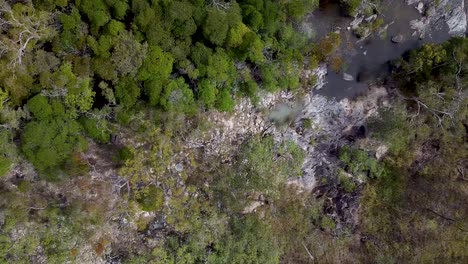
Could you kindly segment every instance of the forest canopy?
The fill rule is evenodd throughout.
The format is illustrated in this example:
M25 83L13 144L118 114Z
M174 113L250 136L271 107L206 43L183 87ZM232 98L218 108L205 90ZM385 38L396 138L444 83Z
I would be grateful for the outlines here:
M337 73L346 66L335 53L349 42L336 31L317 40L302 27L307 15L320 5L316 0L0 0L0 263L256 263L461 263L467 259L467 190L468 41L464 38L454 38L442 44L426 44L391 63L392 75L387 80L390 103L359 128L365 136L344 135L328 146L316 145L321 138L312 138L304 144L294 136L316 129L313 118L296 120L288 115L284 124L261 120L259 116L272 109L258 108L265 94L291 95L301 99L316 82L312 73L321 63L336 64ZM306 190L300 188L308 149L318 149L337 165L334 169L324 158L315 168L314 189ZM355 16L364 2L357 0L337 0L346 16ZM239 125L246 135L214 141L207 131L221 136L220 125L226 125L228 134L238 133L233 127ZM281 134L294 124L295 131L280 138L266 132L273 126ZM243 112L253 119L250 124L230 120ZM376 154L375 145L386 149L383 155ZM241 104L250 105L251 109L235 108ZM215 144L221 144L217 152L212 152ZM367 7L378 1L366 2Z

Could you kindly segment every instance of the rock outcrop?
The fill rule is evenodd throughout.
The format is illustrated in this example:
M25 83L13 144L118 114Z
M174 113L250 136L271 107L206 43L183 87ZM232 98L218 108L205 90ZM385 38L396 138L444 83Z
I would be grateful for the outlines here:
M421 12L423 12L423 18L411 21L411 26L421 38L429 34L432 29L442 27L441 23L445 22L448 27L448 33L452 36L463 36L467 30L467 16L465 10L465 4L464 0L425 0L421 1L411 0L407 0L408 5L413 5Z
M291 140L295 142L305 151L306 155L302 168L304 176L289 179L287 183L297 185L301 190L308 191L314 190L318 177L329 177L334 175L338 167L336 156L329 152L346 143L343 136L349 134L353 127L362 125L368 117L374 114L382 100L387 94L386 89L382 87L373 87L366 95L355 100L344 99L339 101L315 94L312 86L303 99L298 101L291 93L285 92L262 95L263 100L255 107L248 99L244 99L237 105L233 114L229 114L214 112L208 114L214 128L202 138L194 138L188 139L187 148L203 148L206 155L215 155L228 162L240 143L253 134L269 134L273 136L276 142ZM291 114L286 118L281 117L288 125L276 126L271 115L277 112L286 112L282 108L289 108ZM317 74L318 83L323 82L324 74ZM315 73L324 73L324 67L320 67ZM305 120L310 121L311 126L304 126Z

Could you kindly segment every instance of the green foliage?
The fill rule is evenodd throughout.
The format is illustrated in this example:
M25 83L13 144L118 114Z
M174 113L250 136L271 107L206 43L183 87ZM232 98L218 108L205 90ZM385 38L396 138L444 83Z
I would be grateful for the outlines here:
M117 156L116 154L116 159L119 161L124 162L133 158L134 158L134 156L131 150L127 147L124 147L119 150Z
M63 28L61 32L60 31L60 36L56 43L56 48L67 52L83 48L86 42L86 34L87 32L83 30L83 23L81 19L81 15L76 7L72 7L70 14L60 13L59 18Z
M39 120L45 120L51 117L53 113L52 111L52 107L49 103L49 102L48 98L42 95L36 95L36 96L30 99L27 104L29 110L33 116Z
M409 61L404 61L402 66L405 71L410 75L415 75L415 79L418 81L427 80L430 76L433 71L433 68L441 64L447 60L447 55L446 51L443 46L434 44L424 44L421 49L412 51L411 52Z
M25 126L22 138L22 150L27 158L33 163L36 168L42 172L50 169L54 169L61 165L73 152L82 148L81 143L82 139L79 133L81 129L80 125L74 120L69 118L63 105L58 101L54 99L48 99L40 94L28 101L28 106L36 119Z
M27 3L23 1L5 1L2 17L6 22L0 40L2 47L0 82L0 175L6 174L16 165L25 172L25 179L0 184L0 226L0 262L30 263L43 258L50 263L83 262L82 254L99 261L99 257L110 252L129 257L121 262L149 263L278 263L282 252L278 236L279 227L273 225L267 211L265 221L254 214L247 216L237 215L258 191L273 201L280 196L286 178L301 175L303 151L291 142L276 143L272 138L255 138L247 143L234 161L239 173L214 158L209 166L199 159L194 150L187 151L182 143L194 133L203 133L207 126L203 115L195 115L200 106L229 112L234 109L236 96L247 95L255 102L259 88L271 91L297 88L307 40L295 28L305 14L316 5L314 0L281 1L259 0L209 2L200 0L187 1L121 0L34 0ZM109 219L131 220L140 210L155 211L166 220L167 234L153 250L127 241L107 241L102 226L115 227ZM122 191L123 197L137 201L130 202L115 193L108 183L88 173L102 173L103 167L121 168L118 173L128 181L128 196ZM297 203L281 206L282 221L289 217L299 226L309 227L307 208L297 199ZM98 143L109 143L113 131L124 137L111 145L93 144L89 153L83 154L87 143L82 132ZM43 179L31 177L28 164L17 155L16 143ZM118 228L116 236L133 238L133 229ZM184 171L175 173L174 164L181 156L184 152ZM149 217L138 220L139 231L145 229L154 219ZM42 179L63 181L52 184L40 184ZM33 36L25 46L18 38ZM89 245L93 245L96 252L89 252ZM290 228L291 238L297 232Z
M216 108L221 111L228 112L233 110L235 105L235 101L233 99L231 95L227 89L222 89L219 93L215 103Z
M257 136L250 139L246 144L242 146L239 154L236 160L235 170L228 173L219 180L218 187L220 192L229 207L234 210L239 210L244 208L249 202L247 198L249 194L262 193L268 199L276 199L280 194L281 187L289 177L295 177L301 174L302 163L304 158L304 153L297 145L289 141L279 143L275 143L271 136L261 138Z
M336 225L333 219L327 216L326 216L322 218L321 223L321 227L328 230L332 230L335 229Z
M374 136L389 146L392 154L384 160L387 173L365 187L363 199L362 231L374 238L375 242L368 243L367 248L372 256L370 261L413 262L430 262L435 260L443 262L455 262L466 257L466 252L460 249L466 245L467 210L458 201L466 200L466 186L454 180L460 173L460 165L466 157L466 134L461 124L467 120L466 103L459 104L454 102L466 102L466 98L457 96L467 88L459 85L465 82L467 68L463 66L466 59L467 41L456 38L442 45L431 44L411 52L409 58L403 62L398 77L402 77L401 91L404 102L398 105L398 110L385 110L381 113L382 119L371 122L370 130ZM450 117L441 112L450 112Z
M165 82L159 79L150 79L152 80L145 81L144 84L145 93L147 94L148 98L148 103L153 106L159 105L162 91L164 85L167 85L167 82Z
M207 79L203 79L199 84L198 86L199 96L198 94L199 99L204 105L207 108L213 108L215 104L216 100L216 97L218 93L216 86Z
M341 38L339 34L334 32L332 32L324 38L320 40L317 46L315 47L314 52L319 60L321 61L325 60L328 56L332 55L341 44Z
M147 50L147 45L139 43L132 34L126 32L121 34L116 38L112 40L113 44L113 49L111 57L112 62L115 66L116 71L120 75L128 75L132 77L136 76L140 67L141 67L145 58L148 58L146 54Z
M345 147L340 152L340 158L347 166L347 170L356 175L361 174L359 173L364 173L371 178L375 178L384 177L387 172L383 166L374 158L370 157L368 153L362 150Z
M278 85L278 71L273 65L265 64L267 65L263 65L260 69L262 74L262 86L265 90L273 92L281 88Z
M318 7L319 1L317 0L294 0L288 2L286 7L288 15L292 17L297 20L299 20L303 18L305 14Z
M165 80L169 77L172 71L173 65L173 60L172 56L168 53L164 52L160 47L156 46L150 46L148 49L148 53L143 63L143 65L138 74L138 79L142 81L153 79Z
M90 79L77 77L72 71L71 64L67 63L62 66L57 74L58 74L56 83L56 87L66 87L67 93L64 99L65 106L71 109L73 115L75 115L86 112L91 109L93 104L94 98L95 93L90 85Z
M3 130L0 130L0 177L3 176L9 172L12 166L16 160L17 153L16 147L13 142L11 133L7 131Z
M206 38L213 44L220 46L224 44L229 28L227 21L226 13L217 9L213 8L207 10L207 16L203 28L203 33Z
M263 17L261 13L257 10L257 8L251 5L242 5L243 19L244 21L252 30L257 31L263 26Z
M208 263L280 263L281 250L276 239L273 235L271 228L262 221L251 216L234 218L231 223L231 233L226 234L225 237L221 238L218 244L215 244L215 253L208 258Z
M340 0L341 3L344 7L348 15L353 16L357 15L357 12L360 6L361 6L362 0Z
M117 101L125 107L128 108L134 106L140 96L141 90L137 83L133 78L129 77L123 77L116 86L115 89L115 95L117 99Z
M83 117L79 119L79 120L85 131L90 137L98 142L104 143L108 143L110 140L110 136L111 136L107 121L104 119L91 118L85 117Z
M106 24L111 19L111 15L109 9L104 0L77 0L75 2L77 6L87 17L91 23L91 31L93 34L97 34L100 28Z
M67 119L58 119L54 119L35 121L31 122L25 126L24 133L22 139L22 150L27 158L32 162L37 169L43 172L47 170L56 168L62 164L75 150L79 150L79 144L82 139L79 135L80 127L78 123L73 120Z
M143 210L148 211L154 211L159 210L163 207L164 199L164 194L162 190L156 186L150 185L151 186L146 186L140 190L137 191L135 195L138 202L141 206Z
M344 189L347 192L351 192L355 191L356 187L356 185L352 179L347 175L342 172L340 174L339 172L339 177L338 179L340 184Z
M173 80L165 87L160 99L160 104L165 110L170 111L178 111L189 114L193 113L195 109L193 94L192 90L188 86L185 82L183 78L180 78Z
M407 149L409 143L412 137L414 131L411 127L407 120L407 115L405 112L394 109L382 109L380 112L380 118L375 118L370 120L369 124L369 128L373 133L374 137L390 144L389 147L390 151L394 153L394 154L398 154Z
M229 29L229 32L227 41L227 45L230 47L236 47L240 46L243 42L244 36L250 31L248 27L244 24L242 23L238 23Z
M236 70L233 61L223 49L217 49L215 53L208 57L208 61L206 69L206 75L209 79L217 84L217 87L227 86L232 83L234 76L235 78Z

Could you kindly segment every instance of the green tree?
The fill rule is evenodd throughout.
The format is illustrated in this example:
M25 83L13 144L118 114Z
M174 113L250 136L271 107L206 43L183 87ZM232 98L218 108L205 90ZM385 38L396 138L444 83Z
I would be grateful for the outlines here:
M203 33L206 39L212 43L218 46L222 46L226 38L229 28L229 26L227 22L226 13L217 9L213 8L207 10L207 16L205 22L203 26Z
M5 175L5 174L9 172L12 166L16 161L17 157L17 152L15 144L13 143L12 134L8 131L4 130L0 130L0 177Z
M235 77L236 73L236 69L232 60L228 55L223 49L217 49L216 52L211 55L208 59L208 65L206 68L206 75L208 78L216 83L217 87L229 86L232 82Z
M226 89L221 89L221 90L218 94L215 104L215 106L218 110L222 111L229 112L233 110L235 105L235 102L230 93L228 89L224 88Z
M28 106L36 120L26 124L22 138L22 144L21 148L26 157L30 160L37 169L42 172L50 171L62 165L73 152L83 149L83 140L80 134L81 126L74 120L69 118L66 114L66 110L60 101L53 99L49 100L41 95L37 95L28 102ZM54 175L49 176L54 177Z
M159 79L152 79L144 82L144 87L146 95L147 94L150 106L154 106L159 105L161 97L161 95L164 85L168 85L166 84L169 83L169 79L168 81L163 81Z
M227 41L227 46L230 47L236 47L240 46L243 42L243 39L246 33L248 33L250 30L246 25L241 22L240 22L229 29L229 31Z
M55 36L56 32L52 26L52 14L49 12L39 10L35 10L34 5L20 3L10 4L10 2L2 0L0 3L2 9L1 12L0 23L6 26L5 28L6 32L0 35L0 42L2 43L0 50L3 56L5 56L10 63L10 67L16 68L17 67L23 66L23 59L24 55L33 49L39 43L49 40Z
M125 77L121 79L115 87L115 94L117 101L125 107L130 108L135 105L140 95L141 91L141 90L136 81L132 78L128 77Z
M61 89L66 89L66 94L64 100L65 106L69 108L75 117L79 114L89 111L92 107L94 100L95 92L94 92L90 83L91 79L89 78L82 78L78 77L72 72L72 68L71 64L67 63L60 67L60 69L57 74L57 80L55 83L56 88Z
M224 237L219 240L215 245L215 250L213 254L209 256L208 263L273 263L280 263L281 249L269 225L263 221L261 221L253 216L248 216L244 217L235 217L231 220L230 227L230 232L227 232Z
M146 186L136 192L136 199L141 206L143 210L148 211L154 211L162 209L164 201L164 195L163 191L159 188L153 185L149 185L151 186Z
M136 76L140 67L141 67L146 56L147 48L147 44L140 44L131 33L121 33L118 37L113 40L113 49L111 59L119 75L128 75L132 77Z
M173 80L166 86L165 86L162 94L160 100L160 105L167 111L178 111L189 114L193 114L195 109L193 94L192 90L188 86L185 82L183 78L180 77L174 80Z
M263 17L262 15L256 7L251 5L242 5L243 21L248 25L251 30L257 31L263 27Z
M173 59L170 53L164 52L160 47L156 46L149 46L147 55L145 59L141 68L138 73L138 79L141 81L145 81L151 79L156 79L163 80L168 79L172 71L173 65Z
M86 117L82 117L78 120L83 127L88 136L100 143L107 143L110 141L111 135L109 127L107 120L99 116L100 113L94 113L93 112L94 116Z
M75 2L77 7L87 16L90 21L91 28L91 32L97 36L99 29L109 22L111 18L111 15L109 9L104 0L76 0Z
M215 104L218 91L215 85L207 79L204 79L199 82L198 87L198 99L202 102L205 107L209 108L213 108Z

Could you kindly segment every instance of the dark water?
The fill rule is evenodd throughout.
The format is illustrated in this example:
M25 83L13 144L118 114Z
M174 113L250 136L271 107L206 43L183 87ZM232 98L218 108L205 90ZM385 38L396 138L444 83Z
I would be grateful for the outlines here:
M326 35L329 31L339 30L342 37L342 44L338 54L345 62L344 71L336 73L329 69L327 77L327 84L320 90L316 93L339 99L355 96L361 94L367 90L370 82L375 81L380 78L384 78L389 75L389 66L388 62L400 58L405 52L419 47L425 43L440 43L450 38L446 26L439 28L434 28L431 33L423 39L419 38L410 27L410 21L422 17L419 13L413 6L409 6L402 0L382 0L381 4L380 13L386 24L391 23L387 29L387 34L382 35L384 37L374 36L363 42L359 42L357 38L349 31L346 28L353 19L342 16L339 5L332 3L321 5L321 8L310 16L308 21L315 30L316 38L318 39ZM391 38L399 34L403 36L404 41L398 44L392 43ZM345 81L343 78L343 72L352 75L355 81Z

